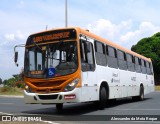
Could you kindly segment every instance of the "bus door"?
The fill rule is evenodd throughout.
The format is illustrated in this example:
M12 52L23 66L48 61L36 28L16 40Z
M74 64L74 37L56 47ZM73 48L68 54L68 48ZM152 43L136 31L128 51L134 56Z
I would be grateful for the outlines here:
M96 80L95 63L94 56L93 43L88 41L89 40L82 40L82 38L80 42L81 58L81 63L82 79L82 100L85 101L92 101L97 100L98 96L98 94L96 88L97 88L96 83L97 83Z

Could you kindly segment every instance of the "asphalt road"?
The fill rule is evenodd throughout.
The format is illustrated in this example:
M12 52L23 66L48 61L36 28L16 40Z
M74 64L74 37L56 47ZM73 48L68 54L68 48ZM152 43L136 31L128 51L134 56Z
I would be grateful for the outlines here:
M137 123L144 124L148 123L149 124L154 123L152 124L160 123L160 121L147 121L142 119L147 117L156 119L157 116L160 120L160 92L154 92L145 96L145 100L143 101L133 101L130 99L124 99L118 100L115 102L110 102L110 104L103 110L98 110L93 103L69 104L64 104L64 110L60 112L61 111L57 111L55 105L49 105L29 104L25 104L23 98L4 97L0 96L0 115L7 115L11 114L14 115L33 116L42 117L43 120L48 121L48 123L63 123L67 124L78 123L86 124L89 123L93 123L98 124L96 123L113 124L133 124ZM104 121L106 120L112 118L110 117L123 118L128 117L130 120L132 116L133 117L135 118L137 117L141 120L135 121ZM66 120L64 121L61 120Z

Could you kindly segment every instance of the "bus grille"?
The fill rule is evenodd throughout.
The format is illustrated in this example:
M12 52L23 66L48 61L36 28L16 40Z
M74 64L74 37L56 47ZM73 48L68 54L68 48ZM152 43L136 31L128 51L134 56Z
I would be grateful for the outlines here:
M46 82L32 82L33 85L37 87L35 90L35 92L42 93L54 93L61 92L62 91L62 87L59 86L65 82L65 80L61 80L61 81Z
M60 89L47 89L49 88L46 89L36 90L37 92L42 93L53 93L60 92L62 90Z
M38 95L38 97L42 100L50 100L57 99L58 95Z
M62 80L61 81L57 81L49 82L32 82L33 85L37 87L56 87L64 83L66 81Z

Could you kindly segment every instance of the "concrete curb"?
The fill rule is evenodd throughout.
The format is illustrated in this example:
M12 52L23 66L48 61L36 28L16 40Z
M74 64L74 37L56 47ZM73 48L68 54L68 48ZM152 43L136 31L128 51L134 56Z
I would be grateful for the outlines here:
M13 98L24 98L24 96L20 96L10 95L0 95L0 97L4 97Z

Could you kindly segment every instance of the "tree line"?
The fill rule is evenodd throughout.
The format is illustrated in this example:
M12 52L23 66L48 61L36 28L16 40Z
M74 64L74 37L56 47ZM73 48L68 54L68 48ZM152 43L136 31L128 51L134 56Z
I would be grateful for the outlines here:
M12 87L24 88L25 85L24 82L23 70L21 70L20 74L13 75L13 77L3 81L2 80L0 77L0 85L2 85Z
M131 50L140 54L149 58L151 58L153 66L154 71L155 83L156 85L160 85L160 32L157 33L150 37L144 38L139 41L138 42L137 44L132 46L131 49Z

